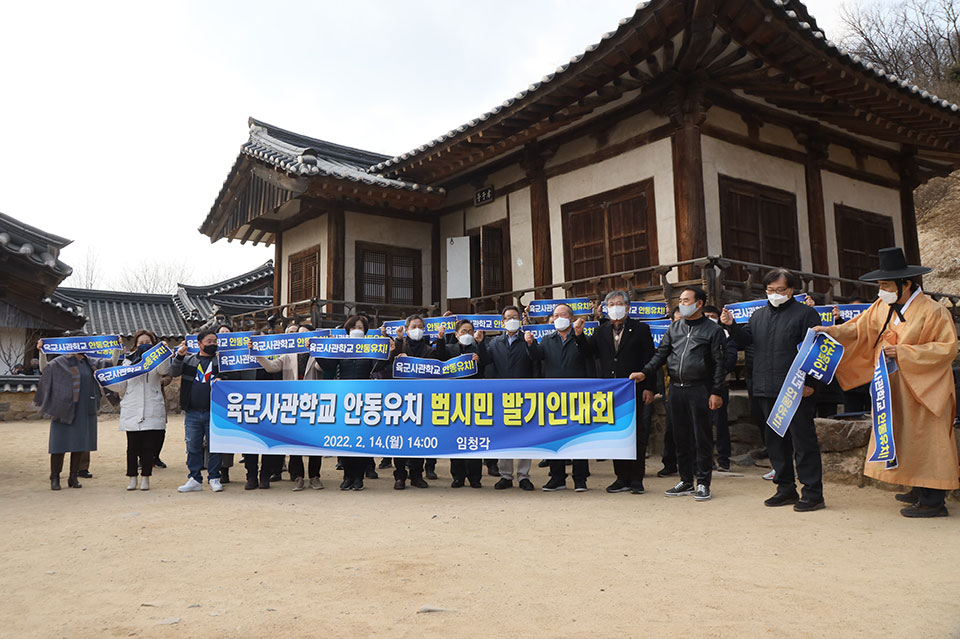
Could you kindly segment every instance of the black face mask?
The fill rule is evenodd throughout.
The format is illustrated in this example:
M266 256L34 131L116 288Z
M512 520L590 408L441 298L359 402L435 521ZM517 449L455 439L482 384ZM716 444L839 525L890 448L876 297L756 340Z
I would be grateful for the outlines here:
M202 351L205 355L212 356L217 352L217 344L210 344L202 346Z
M137 346L137 354L141 356L153 347L153 344L141 344Z

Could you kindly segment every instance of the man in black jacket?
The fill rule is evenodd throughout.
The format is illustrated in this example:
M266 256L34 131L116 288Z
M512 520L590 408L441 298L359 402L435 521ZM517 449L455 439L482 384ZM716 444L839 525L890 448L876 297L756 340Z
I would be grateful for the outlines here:
M608 379L629 377L631 373L644 368L655 352L652 336L649 327L643 322L628 318L629 296L625 291L613 291L607 294L605 301L610 321L602 322L589 341L591 352L598 360L601 377ZM653 376L638 385L641 401L636 401L636 459L616 460L612 463L617 479L605 490L611 493L630 492L637 494L644 494L645 460L651 414L650 406L654 400L657 376Z
M724 356L726 347L723 329L703 315L702 309L706 302L706 293L698 287L686 287L679 297L679 308L684 319L673 323L668 329L657 352L641 372L632 374L630 378L641 381L653 376L662 364L666 362L670 379L670 400L668 404L677 451L677 460L681 481L664 493L670 497L693 494L697 501L709 500L713 458L713 441L710 411L719 409L723 405L722 395L725 384ZM694 488L694 476L698 484Z
M573 310L566 304L559 304L553 311L551 320L556 330L542 338L538 349L533 350L533 358L542 362L543 378L581 378L590 377L587 366L589 350L586 336L583 332L585 322L582 318L574 321ZM566 489L566 461L562 459L549 460L550 480L543 486L543 490L549 492ZM574 459L572 463L575 491L584 493L587 489L587 478L589 474L589 462L585 459Z
M186 483L177 489L182 493L202 490L201 468L204 460L204 440L209 441L210 428L211 382L220 376L216 355L217 347L217 333L208 329L199 332L198 339L200 353L195 355L189 354L186 341L181 344L171 362L171 375L181 376L180 405L185 412L184 425L189 475ZM220 478L221 453L211 451L207 462L209 486L214 493L223 490Z
M503 311L502 316L505 332L490 340L487 346L488 360L485 367L485 373L488 378L505 379L524 379L536 377L537 368L535 358L539 347L531 332L521 333L521 312L516 306L508 306ZM493 488L501 490L513 487L514 459L500 459L499 466L501 478ZM532 460L528 459L517 460L517 474L520 489L530 491L535 490L529 475Z
M765 420L773 409L784 381L808 329L821 325L821 318L817 310L794 300L796 276L787 269L776 269L766 274L763 280L770 303L754 312L747 324L736 324L732 315L725 309L720 319L741 346L753 345L753 392L761 410L760 418ZM793 504L796 511L805 512L824 508L821 459L814 421L816 406L814 397L815 383L808 376L800 405L785 436L781 437L769 428L765 430L767 448L775 474L776 494L765 501L765 505L773 507ZM802 496L798 496L795 483L797 477L803 485ZM796 475L794 471L794 456L796 460Z

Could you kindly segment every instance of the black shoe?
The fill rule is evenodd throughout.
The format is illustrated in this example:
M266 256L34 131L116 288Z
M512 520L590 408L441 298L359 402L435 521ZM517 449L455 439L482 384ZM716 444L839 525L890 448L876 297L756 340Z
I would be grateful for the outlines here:
M77 476L81 478L89 479L93 478L93 475L88 471L90 470L80 470L82 471L78 471Z
M730 472L731 468L729 462L724 462L726 463L718 463L717 468L718 472Z
M275 474L271 474L269 478L270 482L277 482L282 481L282 473L273 473Z
M669 497L674 497L692 495L696 492L693 484L681 481L672 488L665 491L665 495Z
M793 509L797 512L810 512L826 508L825 507L825 502L822 498L814 501L803 499L801 499L794 504Z
M539 469L540 468L545 468L549 467L551 461L547 460L541 460L538 464Z
M267 479L263 479L259 481L258 488L261 489L269 489L270 487L270 481Z
M500 473L498 463L488 464L487 469L488 475L494 477L500 477Z
M709 486L703 484L699 484L696 489L694 496L695 501L706 501L711 499L711 495Z
M229 469L227 468L221 468L220 473L220 478L221 484L230 484Z
M382 458L378 466L379 469L388 469L393 467L392 460L388 458Z
M340 485L340 490L343 491L351 490L354 482L353 478L345 478Z
M494 486L494 490L501 490L508 489L513 487L513 481L505 478L501 478Z
M630 492L633 494L644 494L645 492L644 486L642 480L640 480L631 482L630 487Z
M464 487L466 481L462 478L454 478L451 484L451 488L460 488Z
M665 467L657 472L657 476L662 478L665 477L669 477L677 474L678 472L677 468L671 468Z
M167 465L158 457L155 461L154 463L154 467L157 468L166 469Z
M256 478L248 477L244 485L244 490L254 490L259 488L259 483Z
M895 495L895 499L898 501L909 504L916 504L919 500L919 495L918 491L914 488L904 493L899 493Z
M335 470L340 471L344 470L343 469L342 463L338 462L335 467Z
M588 491L587 482L583 479L577 480L576 478L574 481L575 488L575 492L584 492Z
M60 477L58 476L59 477L51 478L51 490L57 491L61 490Z
M366 479L377 479L380 477L372 465L366 469L365 474Z
M406 481L403 479L395 479L394 487L394 490L404 490L406 487Z
M606 488L606 492L611 493L617 493L630 492L631 489L629 485L619 479L618 479Z
M426 470L425 473L426 478L432 480L436 480L439 478L438 477L437 473L433 470Z
M565 490L567 487L565 478L556 477L550 479L547 484L545 484L541 489L546 492L552 492L560 490Z
M363 491L365 487L362 478L354 480L354 481L351 487L351 491Z
M794 491L786 491L784 492L778 491L775 495L764 501L764 505L770 507L777 507L794 504L797 504L799 500L799 495Z
M82 486L78 480L76 475L69 475L68 478L68 488L82 488Z
M519 481L519 486L522 490L527 491L533 491L536 489L530 479L524 478Z
M470 487L473 488L478 489L482 488L482 485L481 480L470 480L469 483Z
M945 505L933 506L924 506L918 503L901 509L901 515L908 518L922 518L945 517L949 514Z
M428 488L429 484L421 477L411 477L410 482L411 486L422 489Z

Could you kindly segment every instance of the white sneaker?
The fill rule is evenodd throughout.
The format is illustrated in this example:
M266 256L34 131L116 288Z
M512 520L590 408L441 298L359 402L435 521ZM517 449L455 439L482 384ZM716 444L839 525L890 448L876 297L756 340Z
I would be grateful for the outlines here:
M138 485L138 478L135 476L129 478L128 485L126 490L131 491L136 490Z
M772 470L762 476L763 479L772 481L775 477L775 470Z
M208 481L210 488L213 492L219 492L223 491L223 487L220 479L216 479L211 478Z
M182 493L191 492L202 491L202 484L194 479L195 478L190 477L186 483L178 488L178 492Z
M146 491L150 490L150 477L146 476L140 477L139 490Z

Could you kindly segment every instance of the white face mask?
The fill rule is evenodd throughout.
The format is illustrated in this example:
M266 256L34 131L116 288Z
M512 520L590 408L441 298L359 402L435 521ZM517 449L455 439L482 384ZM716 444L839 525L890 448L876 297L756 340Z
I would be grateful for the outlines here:
M571 323L569 319L565 317L557 317L554 322L554 327L559 331L564 331L569 328Z
M353 329L349 331L349 337L354 338L362 338L365 336L365 332L361 329Z
M414 329L409 329L408 334L409 338L413 341L420 341L424 336L424 329L418 328L412 328Z
M689 305L679 304L679 310L682 316L686 318L691 316L697 312L697 307L696 303Z
M887 291L882 289L878 291L878 298L884 302L889 305L895 304L899 300L897 292L893 291Z
M470 346L475 343L475 339L473 335L469 334L463 334L458 336L458 340L461 345L466 346Z
M607 314L610 319L616 321L623 319L627 313L627 307L624 305L608 305L607 310Z
M768 294L768 300L771 305L775 307L778 307L790 299L789 296L774 293L772 294Z
M521 323L519 319L512 318L504 322L504 327L508 332L513 333L517 331L521 328Z

